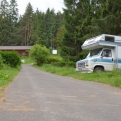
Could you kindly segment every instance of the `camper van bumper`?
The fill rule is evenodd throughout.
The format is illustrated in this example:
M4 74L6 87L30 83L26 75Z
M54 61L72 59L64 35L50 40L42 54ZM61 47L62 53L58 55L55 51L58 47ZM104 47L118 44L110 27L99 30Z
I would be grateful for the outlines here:
M78 72L85 73L92 73L94 71L92 69L88 68L76 68L77 73Z

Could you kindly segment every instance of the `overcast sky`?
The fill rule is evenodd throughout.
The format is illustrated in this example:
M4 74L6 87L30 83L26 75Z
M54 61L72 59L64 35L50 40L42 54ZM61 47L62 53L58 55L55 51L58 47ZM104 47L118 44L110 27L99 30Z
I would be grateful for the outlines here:
M23 14L25 11L25 9L28 3L30 2L33 7L34 11L38 8L40 11L45 12L46 12L46 11L48 8L53 9L54 7L55 12L62 11L62 8L64 8L64 4L63 0L16 0L18 4L19 14L23 15Z

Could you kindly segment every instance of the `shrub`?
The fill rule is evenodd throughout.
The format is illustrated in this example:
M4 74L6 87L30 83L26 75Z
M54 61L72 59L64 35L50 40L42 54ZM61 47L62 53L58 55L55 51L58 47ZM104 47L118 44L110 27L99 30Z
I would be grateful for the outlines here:
M83 59L88 55L89 51L87 50L83 50L78 54L81 60L82 59Z
M49 54L50 54L49 49L48 49L44 46L36 44L36 45L33 46L30 50L30 56L35 60L37 65L39 66L45 62Z
M58 56L52 55L50 56L48 56L46 60L46 63L49 64L53 65L54 66L58 66L65 67L63 66L70 67L75 67L75 62L66 60L66 62L62 57Z
M55 63L53 62L58 62L62 61L62 58L60 56L56 56L50 55L52 56L48 56L46 62L48 64Z
M0 53L0 69L3 68L4 65L2 56L1 55Z
M56 62L50 63L54 66L67 67L75 67L75 62L69 61L58 61L60 62Z
M10 51L3 51L5 52L1 52L1 55L3 59L3 63L8 65L12 67L18 67L16 66L21 65L21 62L20 57L18 53L14 51L8 52Z

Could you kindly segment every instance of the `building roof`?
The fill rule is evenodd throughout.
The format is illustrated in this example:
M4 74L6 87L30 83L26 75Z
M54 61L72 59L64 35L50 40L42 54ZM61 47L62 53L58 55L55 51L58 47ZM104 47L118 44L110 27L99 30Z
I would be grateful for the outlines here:
M0 46L0 50L30 50L32 46Z

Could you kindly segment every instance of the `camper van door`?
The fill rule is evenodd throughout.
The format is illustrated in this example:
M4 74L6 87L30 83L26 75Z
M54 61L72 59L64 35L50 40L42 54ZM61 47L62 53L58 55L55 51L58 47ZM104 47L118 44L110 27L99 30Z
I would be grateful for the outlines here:
M102 56L101 59L101 65L103 65L106 71L112 71L114 67L114 57L112 56L114 56L112 52L113 52L112 49L105 49L107 48L103 49L101 56Z

